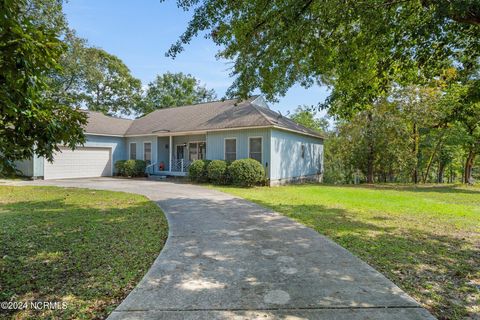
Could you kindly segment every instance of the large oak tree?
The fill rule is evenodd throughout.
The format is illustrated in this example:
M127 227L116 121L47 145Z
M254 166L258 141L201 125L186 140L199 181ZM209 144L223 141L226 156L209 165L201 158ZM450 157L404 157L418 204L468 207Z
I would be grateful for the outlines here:
M258 88L270 99L283 95L295 82L307 87L318 83L334 87L332 93L326 103L332 112L340 116L350 116L354 111L370 107L383 95L388 92L392 83L419 83L439 74L441 70L455 63L460 70L469 70L472 63L477 63L480 52L480 0L436 0L407 0L403 1L385 0L257 0L253 1L217 0L177 0L178 6L184 9L194 9L194 14L186 30L177 43L172 46L168 54L174 58L195 36L206 34L220 47L219 56L233 61L232 74L235 79L228 94L244 96Z

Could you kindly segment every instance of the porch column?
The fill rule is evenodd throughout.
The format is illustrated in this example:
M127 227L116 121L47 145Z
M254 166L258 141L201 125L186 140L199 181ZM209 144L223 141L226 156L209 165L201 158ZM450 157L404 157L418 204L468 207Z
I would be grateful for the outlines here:
M173 147L172 142L173 144L172 137L170 134L169 139L169 170L171 173L172 169L172 153Z

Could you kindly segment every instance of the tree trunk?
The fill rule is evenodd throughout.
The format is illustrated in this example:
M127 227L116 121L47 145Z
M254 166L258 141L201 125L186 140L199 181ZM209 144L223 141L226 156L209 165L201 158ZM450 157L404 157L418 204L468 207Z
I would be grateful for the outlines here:
M412 153L413 159L416 159L414 169L412 176L412 180L414 184L418 184L418 158L419 142L418 129L416 123L414 123L413 126L413 146Z
M440 161L439 160L438 176L437 181L438 183L442 183L444 182L443 180L445 169L445 164Z
M441 134L441 135L429 159L425 174L424 175L422 181L423 179L423 183L427 183L426 182L428 178L428 174L429 174L434 157L437 153L443 141L443 137L446 131L445 129Z
M372 135L373 135L372 130L372 124L373 120L372 113L369 111L367 115L368 123L368 129L367 127L368 133L368 148L367 169L367 183L372 184L374 183L374 158L375 156L374 143Z
M474 147L471 147L466 160L464 170L464 183L469 184L473 183L472 175L472 171L474 163L475 157Z

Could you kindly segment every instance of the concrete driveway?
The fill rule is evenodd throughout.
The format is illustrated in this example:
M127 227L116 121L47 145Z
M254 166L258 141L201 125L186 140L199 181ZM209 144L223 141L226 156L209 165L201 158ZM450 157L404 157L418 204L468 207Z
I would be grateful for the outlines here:
M168 218L170 233L166 245L148 272L138 285L110 316L111 320L124 319L346 319L434 319L424 308L381 274L343 248L311 229L269 210L242 199L198 186L165 182L99 178L28 182L29 185L50 185L113 190L142 194L154 201L162 208Z

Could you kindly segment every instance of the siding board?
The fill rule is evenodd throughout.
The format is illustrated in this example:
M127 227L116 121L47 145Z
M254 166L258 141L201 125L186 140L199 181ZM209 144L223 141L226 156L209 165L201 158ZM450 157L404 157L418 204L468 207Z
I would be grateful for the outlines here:
M321 139L285 131L276 129L272 129L271 150L272 157L271 174L271 180L289 179L299 177L318 174L320 170L323 170L323 140ZM304 147L304 156L302 159L302 144Z

